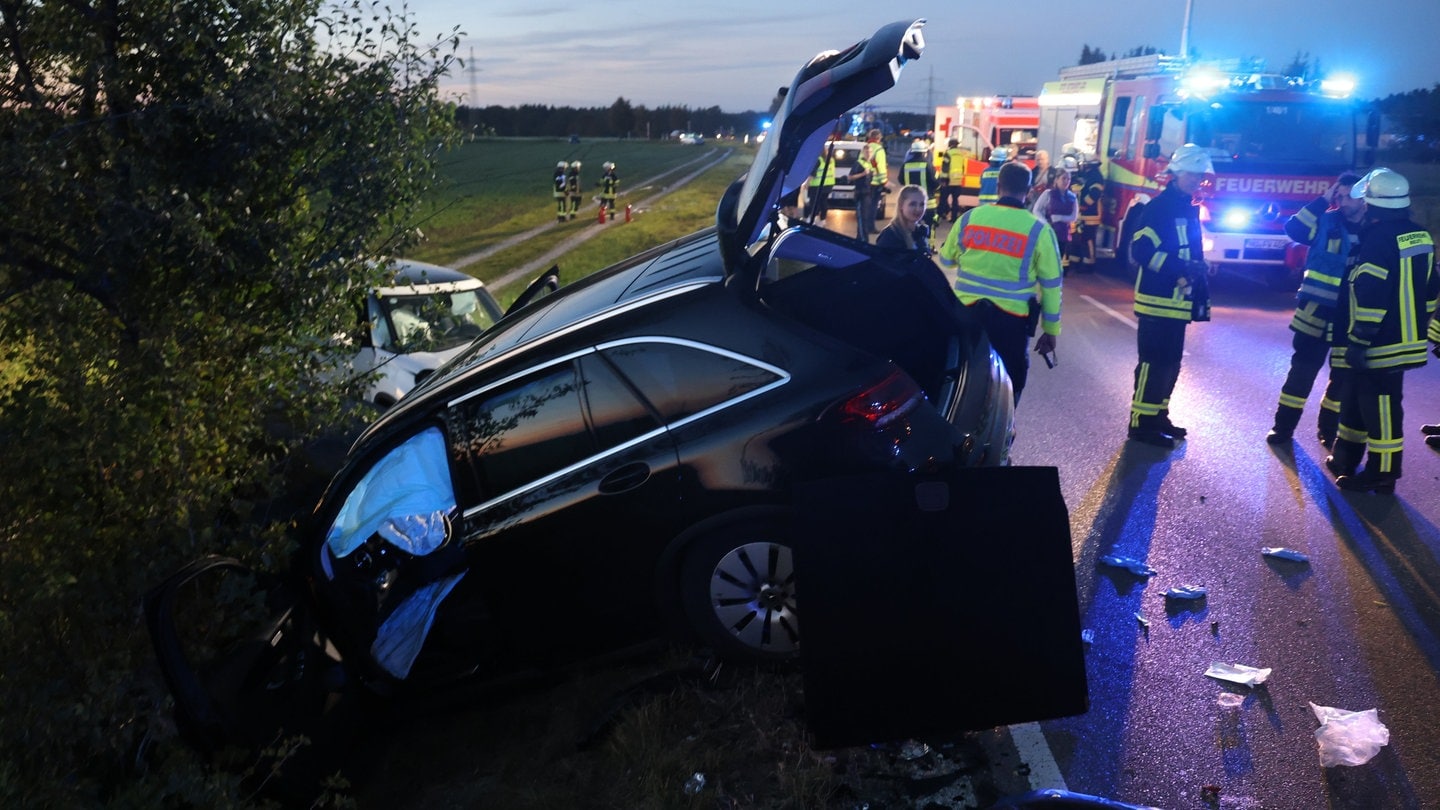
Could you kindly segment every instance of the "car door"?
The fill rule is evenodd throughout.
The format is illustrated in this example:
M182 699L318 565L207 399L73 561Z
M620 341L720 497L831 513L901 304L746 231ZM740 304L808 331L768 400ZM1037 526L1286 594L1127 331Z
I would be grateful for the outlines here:
M683 488L674 447L659 417L593 348L535 367L449 402L447 418L460 477L461 529L474 575L507 651L527 660L567 659L651 635L658 625L654 602L654 559L682 522Z

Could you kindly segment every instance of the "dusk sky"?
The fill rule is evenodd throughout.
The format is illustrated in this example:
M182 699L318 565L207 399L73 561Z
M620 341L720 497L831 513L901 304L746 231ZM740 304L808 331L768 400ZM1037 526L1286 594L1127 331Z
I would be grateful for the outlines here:
M720 107L724 112L765 111L778 86L787 85L801 64L822 50L843 48L893 20L927 18L925 56L905 69L896 88L875 100L879 109L924 111L962 95L1034 95L1065 66L1075 64L1084 44L1115 54L1145 45L1178 55L1187 0L1037 0L800 3L769 0L733 0L723 3L640 0L559 3L551 0L409 0L409 11L427 40L458 28L462 33L458 55L468 63L442 87L442 96L478 106L534 103L578 107L610 106L619 96L638 106ZM1357 80L1356 95L1368 99L1440 84L1440 34L1435 0L1372 0L1368 2L1252 0L1193 0L1189 50L1203 57L1260 57L1280 71L1298 53L1306 53L1327 72L1348 72Z

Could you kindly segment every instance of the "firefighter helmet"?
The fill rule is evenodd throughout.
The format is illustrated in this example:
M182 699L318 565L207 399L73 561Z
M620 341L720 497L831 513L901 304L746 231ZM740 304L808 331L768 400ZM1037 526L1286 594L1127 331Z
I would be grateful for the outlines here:
M1409 183L1405 177L1387 168L1377 168L1367 174L1352 186L1350 196L1354 198L1364 198L1367 204L1383 208L1397 209L1410 206Z
M602 164L602 169L605 171L610 171L615 168L615 164L608 161Z
M1166 170L1172 173L1188 172L1207 175L1213 175L1215 171L1208 153L1202 148L1190 142L1176 149L1171 158Z
M571 163L570 166L571 169L577 170L581 169L581 162L577 160Z
M564 169L568 167L568 163L562 160L558 162L557 167L559 169Z
M1004 147L996 147L991 153L989 160L991 162L998 163L1002 163L1008 160L1009 156L1009 150Z
M1072 154L1065 154L1062 159L1061 166L1064 170L1073 174L1079 170L1080 166L1078 158Z

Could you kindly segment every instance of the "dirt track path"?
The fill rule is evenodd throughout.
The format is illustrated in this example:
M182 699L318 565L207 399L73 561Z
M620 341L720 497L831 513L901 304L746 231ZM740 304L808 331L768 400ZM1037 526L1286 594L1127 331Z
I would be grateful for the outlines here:
M727 148L709 150L689 162L642 181L635 191L654 190L647 197L625 201L636 209L643 209L690 182L701 174L728 159L733 150ZM605 226L597 221L559 242L545 254L512 270L486 284L493 289L498 289L520 280L530 278L552 265L557 259L584 241L602 233ZM484 249L455 260L450 266L459 269L485 258L501 250L541 235L557 226L559 222L549 222L501 241ZM667 183L665 178L690 169L688 173Z

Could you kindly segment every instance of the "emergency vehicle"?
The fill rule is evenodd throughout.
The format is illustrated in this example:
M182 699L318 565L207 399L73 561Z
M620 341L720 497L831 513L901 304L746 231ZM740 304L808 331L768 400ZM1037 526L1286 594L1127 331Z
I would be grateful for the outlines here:
M1019 152L1017 159L1033 169L1040 119L1040 110L1037 97L1007 96L957 98L956 106L936 106L934 127L936 166L939 170L940 153L952 138L959 141L959 148L968 151L973 158L962 161L952 159L951 182L961 186L960 204L963 209L978 205L980 178L992 150L999 145Z
M1308 80L1243 69L1239 62L1202 64L1159 53L1061 69L1058 81L1046 83L1040 96L1040 147L1056 157L1074 153L1081 161L1098 161L1106 186L1096 252L1129 270L1128 247L1142 208L1162 189L1168 157L1181 145L1193 142L1208 151L1217 173L1201 207L1205 257L1213 267L1242 271L1279 288L1295 284L1303 271L1304 247L1292 244L1282 230L1286 219L1327 189L1339 173L1372 161L1373 149L1360 149L1360 141L1373 145L1374 127L1364 125L1357 107L1349 97L1353 82Z

